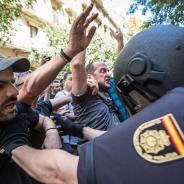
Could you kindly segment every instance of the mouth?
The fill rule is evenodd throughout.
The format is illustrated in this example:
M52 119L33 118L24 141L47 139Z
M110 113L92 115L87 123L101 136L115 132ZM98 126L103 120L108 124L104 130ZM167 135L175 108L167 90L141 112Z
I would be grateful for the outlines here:
M14 112L16 109L16 102L11 102L7 104L4 106L4 109L10 113Z
M105 81L105 83L109 85L110 83L110 78L106 78Z

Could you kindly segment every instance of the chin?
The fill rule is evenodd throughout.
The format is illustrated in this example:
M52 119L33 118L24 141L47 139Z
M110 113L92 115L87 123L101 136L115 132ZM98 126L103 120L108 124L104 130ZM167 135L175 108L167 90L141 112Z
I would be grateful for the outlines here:
M0 116L0 121L7 121L11 120L16 116L16 112L6 115L2 114Z
M108 90L110 88L110 84L106 85L105 86L106 90Z

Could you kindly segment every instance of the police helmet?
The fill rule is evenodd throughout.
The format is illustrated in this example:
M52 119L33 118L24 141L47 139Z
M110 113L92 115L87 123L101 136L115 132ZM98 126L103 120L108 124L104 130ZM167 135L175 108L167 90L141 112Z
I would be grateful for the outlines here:
M129 100L130 104L133 103L138 107L133 108L141 109L146 105L160 97L164 94L169 90L174 88L178 86L184 86L184 28L178 26L170 25L156 25L139 33L132 38L125 46L120 53L118 58L115 64L114 71L114 76L119 88Z

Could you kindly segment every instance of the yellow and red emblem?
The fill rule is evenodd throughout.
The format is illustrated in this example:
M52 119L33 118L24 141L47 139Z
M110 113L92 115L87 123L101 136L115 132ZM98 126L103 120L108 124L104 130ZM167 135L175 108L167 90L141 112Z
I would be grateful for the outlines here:
M143 158L148 161L155 163L162 163L175 160L177 159L184 158L184 136L176 120L172 114L168 114L164 116L153 120L152 120L148 122L144 123L137 128L134 134L133 140L134 146L138 154Z

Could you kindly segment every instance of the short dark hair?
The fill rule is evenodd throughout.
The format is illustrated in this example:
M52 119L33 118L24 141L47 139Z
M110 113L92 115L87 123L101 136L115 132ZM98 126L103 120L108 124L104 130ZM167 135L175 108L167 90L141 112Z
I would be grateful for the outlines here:
M69 74L70 76L71 72L66 72L65 74L64 72L63 79L64 80L66 80Z
M92 74L93 76L95 68L93 63L90 63L86 65L86 70L87 74Z

